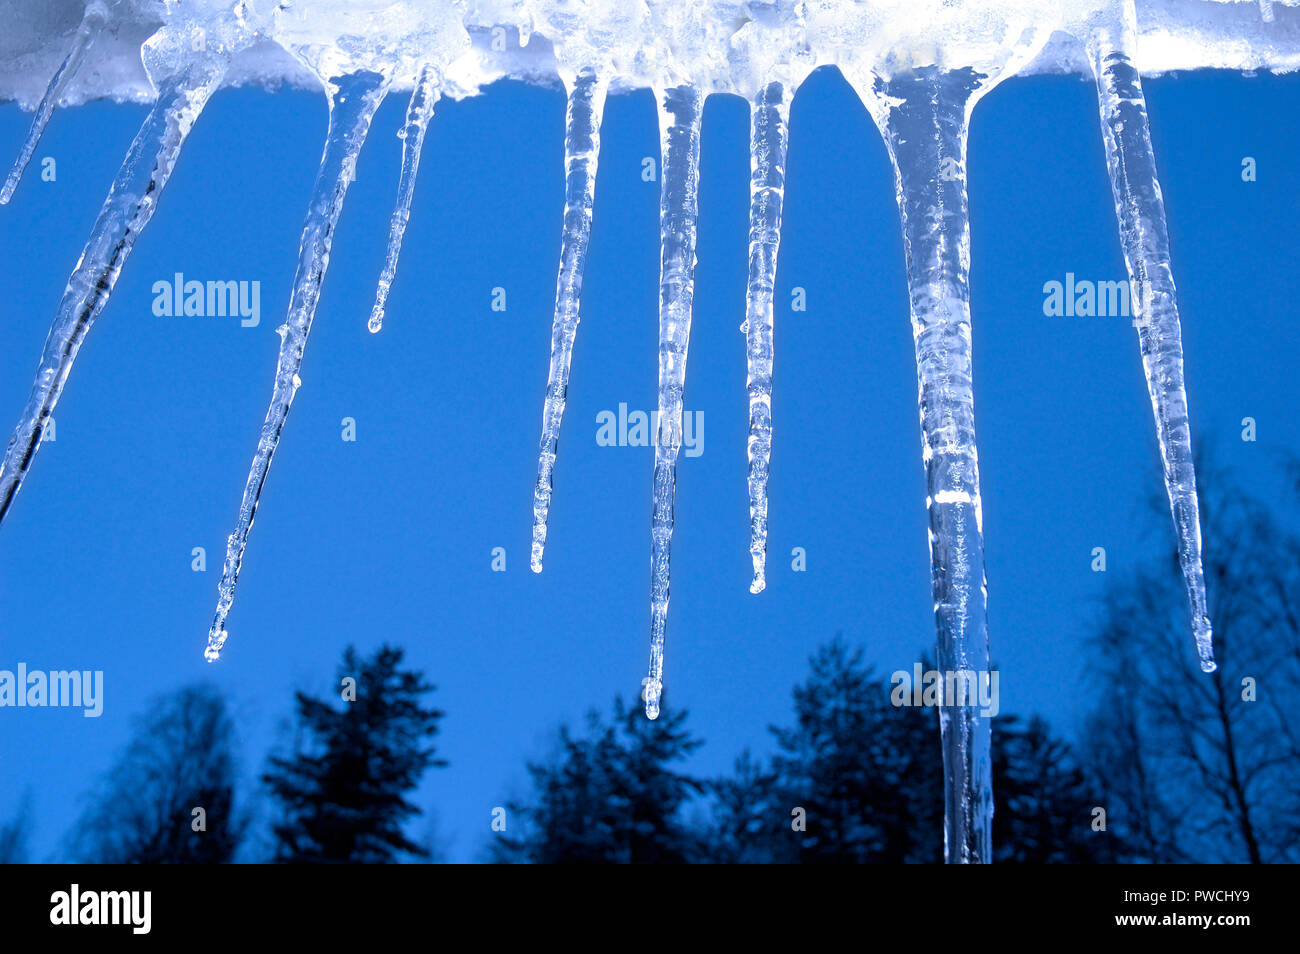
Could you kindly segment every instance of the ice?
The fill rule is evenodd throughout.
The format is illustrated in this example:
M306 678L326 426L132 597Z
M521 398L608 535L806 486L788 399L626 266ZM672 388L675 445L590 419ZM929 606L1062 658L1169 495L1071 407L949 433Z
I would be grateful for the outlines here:
M807 24L800 7L786 13L774 3L749 6L756 18L745 24L732 39L734 87L751 100L751 163L748 277L743 332L746 336L749 433L747 444L751 536L750 550L753 573L750 591L756 594L766 589L767 486L770 467L772 432L772 381L774 362L774 324L773 301L784 195L790 96L814 65L808 44Z
M57 101L69 79L75 76L88 50L99 36L109 16L108 6L101 0L92 0L87 5L81 22L73 38L71 49L54 74L40 103L14 165L0 190L0 204L7 204L12 197L51 117Z
M647 717L656 718L662 695L676 476L691 320L701 116L708 94L738 94L752 106L749 277L743 310L747 357L751 591L763 591L773 426L774 308L791 100L812 69L838 68L866 102L892 158L905 250L916 358L939 666L980 671L989 666L983 530L974 415L966 133L978 98L1008 76L1050 72L1094 75L1123 251L1137 297L1138 333L1202 669L1213 670L1177 306L1163 205L1142 92L1141 76L1202 67L1300 70L1300 0L701 0L118 0L49 0L39 5L0 0L0 97L37 109L0 203L11 195L55 106L104 97L154 103L110 191L55 317L28 404L0 465L0 519L13 502L89 329L104 308L137 237L151 219L189 131L211 95L226 84L323 86L330 101L330 121L281 340L273 393L229 544L206 656L219 656L247 541L275 449L301 381L303 356L330 256L335 226L373 115L389 90L410 90L397 201L369 328L378 331L396 272L423 144L436 100L477 95L501 77L562 83L567 94L564 217L533 517L531 567L540 572L592 221L602 110L607 95L642 87L656 91L661 131L661 252L657 423L653 483L650 664L643 691ZM941 710L948 861L989 861L992 803L988 720L970 707Z
M664 647L669 599L671 541L674 523L674 502L677 460L682 438L683 397L693 304L699 158L703 97L698 86L685 84L658 93L662 164L660 213L661 247L659 314L658 428L656 436L653 482L651 617L651 659L643 693L647 718L658 718L663 683Z
M751 186L749 264L744 330L747 340L747 384L749 407L749 435L747 443L753 579L749 590L756 595L766 588L767 484L770 465L772 429L771 393L774 356L773 299L784 189L789 103L784 85L773 81L761 91L751 106Z
M982 512L975 428L970 301L970 231L966 177L967 127L977 100L1031 57L1047 36L1034 13L964 25L957 31L962 42L945 46L928 40L937 25L951 27L964 11L935 7L915 11L921 33L897 37L881 52L855 47L844 50L842 68L867 105L883 135L893 166L902 227L917 366L923 464L926 475L932 586L937 636L938 671L990 671ZM991 861L992 797L991 728L988 717L971 705L939 709L945 783L945 857L952 863L981 863Z
M397 272L399 257L406 228L409 220L414 188L424 142L438 96L440 80L439 71L430 64L422 68L409 102L405 122L400 133L403 144L402 164L399 179L397 204L392 217L385 263L377 284L376 297L368 323L368 330L375 334L381 330L388 296Z
M248 23L239 17L202 27L190 19L176 19L147 40L141 53L158 92L156 101L129 148L65 290L46 341L30 397L0 463L0 521L7 514L39 448L45 428L57 404L78 353L91 327L104 309L138 237L149 224L191 128L221 82L233 52L256 39ZM204 31L202 49L195 43L196 31Z
M565 144L566 200L552 334L552 342L533 507L534 513L530 565L534 573L542 571L558 438L566 401L573 347L580 318L580 298L593 212L594 192L599 152L599 130L607 89L607 79L594 68L585 68L569 81Z
M329 99L329 124L322 158L303 228L299 258L286 319L278 329L281 342L272 396L244 490L235 531L230 535L205 655L209 661L217 660L229 636L226 625L248 541L269 469L294 398L302 384L301 372L303 356L330 259L334 231L374 114L390 89L395 75L404 72L426 77L428 69L441 70L468 42L456 4L449 4L421 19L412 3L383 0L352 0L326 28L301 6L277 8L273 30L277 41L285 45L317 76ZM419 25L413 36L394 41L394 34L413 27Z
M273 392L242 498L237 526L230 536L218 590L218 600L204 656L211 661L217 660L228 637L226 625L249 536L270 466L293 401L302 383L300 373L304 352L330 258L334 233L348 187L355 177L355 165L374 114L388 90L388 78L382 73L365 71L332 77L327 81L331 87L329 129L300 244L300 254L286 322L277 329L281 339Z
M1168 231L1140 77L1130 62L1136 39L1132 1L1120 4L1113 21L1103 22L1088 43L1097 81L1103 137L1123 250L1133 292L1131 296L1145 375L1154 413L1166 487L1177 534L1179 560L1189 599L1193 634L1201 668L1208 673L1215 669L1201 551L1199 512L1184 376L1180 320L1170 259Z

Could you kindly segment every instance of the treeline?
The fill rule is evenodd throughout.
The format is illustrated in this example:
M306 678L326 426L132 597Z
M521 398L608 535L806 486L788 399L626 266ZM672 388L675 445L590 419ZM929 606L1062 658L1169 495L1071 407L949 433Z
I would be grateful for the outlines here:
M862 651L835 639L812 656L808 678L794 689L794 723L771 729L776 753L764 761L742 753L729 776L699 779L683 772L680 765L703 742L689 731L687 713L666 708L655 723L617 699L608 722L593 712L582 735L560 729L558 753L550 762L529 764L531 795L507 806L511 829L494 839L488 853L493 861L544 863L936 863L943 862L943 777L937 709L892 706L891 683L864 664ZM1043 719L994 718L995 860L1032 863L1116 861L1115 838L1091 826L1097 791L1064 742L1054 736Z
M1201 462L1206 571L1219 669L1200 673L1190 646L1177 555L1118 580L1080 654L1080 667L1093 674L1093 703L1078 744L1070 745L1042 719L1002 714L993 719L994 860L1013 863L1300 862L1300 730L1292 716L1300 683L1300 538L1281 526L1270 507L1243 494ZM889 679L866 666L862 651L836 638L817 651L792 695L791 721L769 729L768 755L742 754L722 778L690 774L689 757L702 744L685 711L667 706L653 723L636 706L616 699L607 715L592 711L581 728L559 727L550 756L527 765L528 788L485 827L482 860L505 863L936 863L943 860L943 785L937 708L893 706ZM430 702L435 688L392 646L383 646L367 657L349 648L338 670L338 694L327 699L297 692L292 745L266 759L258 793L240 793L234 728L226 700L211 687L189 687L152 703L65 841L62 860L123 863L384 863L438 859L438 845L410 834L422 810L412 799L425 773L443 766L435 744L445 715ZM0 827L0 863L25 860L30 839L30 805Z

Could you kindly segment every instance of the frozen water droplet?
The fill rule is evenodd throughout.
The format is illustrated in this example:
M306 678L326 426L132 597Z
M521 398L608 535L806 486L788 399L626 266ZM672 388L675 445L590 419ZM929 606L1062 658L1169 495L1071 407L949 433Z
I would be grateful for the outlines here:
M646 717L651 720L656 720L660 713L660 703L662 692L662 683L658 680L651 677L647 677L642 680L643 689L642 696L644 701Z

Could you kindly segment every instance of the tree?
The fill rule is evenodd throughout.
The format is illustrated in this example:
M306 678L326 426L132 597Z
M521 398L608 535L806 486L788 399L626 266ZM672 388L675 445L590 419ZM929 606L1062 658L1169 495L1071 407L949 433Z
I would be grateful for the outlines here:
M228 863L233 859L245 829L235 810L236 766L232 724L224 697L210 685L195 685L151 701L146 714L137 719L133 736L92 797L72 835L73 852L87 862L126 864L186 863Z
M1025 722L1013 714L996 717L992 725L994 795L993 840L995 863L1047 864L1112 863L1118 859L1117 835L1092 829L1092 810L1096 805L1097 787L1066 742L1052 735L1048 722L1035 715Z
M1091 645L1099 658L1098 699L1088 725L1090 759L1101 782L1109 818L1119 828L1134 861L1300 862L1300 735L1293 719L1295 688L1300 682L1300 537L1282 528L1270 507L1236 487L1229 473L1203 459L1198 463L1202 524L1205 529L1203 556L1218 669L1209 675L1199 670L1188 636L1187 607L1175 554L1143 569L1111 593Z
M795 726L772 728L779 750L773 761L774 781L751 769L749 784L739 775L723 804L760 804L769 824L759 827L769 834L767 860L813 863L937 863L943 861L943 807L942 766L937 707L894 706L892 680L880 678L863 661L862 649L850 649L839 637L813 654L808 680L794 689ZM1036 717L1026 722L1006 713L993 718L994 857L997 862L1027 863L1111 861L1111 845L1091 830L1089 793L1095 790L1067 744L1052 734L1047 722ZM799 832L792 823L791 811L803 808L807 831ZM922 657L922 670L934 670L933 662ZM735 818L733 808L722 817Z
M704 860L714 863L737 864L788 862L796 860L793 841L785 836L788 815L784 816L776 790L777 776L774 770L767 768L746 749L734 762L732 775L711 780L705 784L712 802L705 839Z
M31 797L29 791L24 796L16 815L6 822L0 824L0 865L23 864L28 861L28 840L31 823Z
M781 808L773 814L781 820L786 848L801 863L917 862L942 860L942 783L937 714L931 710L893 707L888 684L864 664L862 648L850 648L838 637L811 656L809 677L793 690L795 725L771 728L779 747L773 762ZM797 832L791 818L801 809L807 830Z
M615 698L612 723L606 724L594 710L588 714L586 736L575 736L566 726L559 728L555 755L547 762L528 764L533 789L530 799L510 801L507 806L508 831L496 834L489 853L496 862L565 863L679 863L695 860L699 844L682 820L682 808L702 788L698 782L672 767L700 745L684 726L688 713L664 708L656 721L647 720L638 707L629 707Z
M403 650L385 645L363 660L351 646L345 652L339 674L343 701L340 709L328 701L297 692L298 742L291 757L272 756L263 779L281 809L281 818L273 825L274 861L289 863L392 863L406 856L425 857L428 851L406 836L403 825L422 811L407 799L429 767L445 766L431 741L438 731L443 712L424 706L424 698L435 689L418 672L402 669Z

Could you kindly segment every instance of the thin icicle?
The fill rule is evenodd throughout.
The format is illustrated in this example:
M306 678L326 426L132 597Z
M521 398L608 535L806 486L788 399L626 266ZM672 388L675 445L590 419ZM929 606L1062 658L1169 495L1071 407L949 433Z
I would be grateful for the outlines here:
M765 570L768 501L767 490L771 449L771 395L774 351L773 336L773 299L784 194L789 102L784 85L776 81L761 89L751 107L751 188L748 284L744 330L747 337L747 385L749 405L748 472L751 530L750 550L753 566L752 593L761 593L766 587Z
M49 333L29 400L10 440L0 470L0 521L4 518L25 478L85 337L105 306L136 240L149 223L192 126L224 76L228 60L220 56L198 58L179 73L159 83L159 96L133 141L102 208L80 260L71 275ZM153 163L146 161L151 149L155 150Z
M1177 535L1179 559L1188 595L1193 635L1202 670L1212 672L1215 666L1202 560L1199 510L1184 376L1180 321L1170 259L1167 221L1157 173L1140 75L1130 60L1135 46L1134 11L1130 0L1113 28L1103 30L1090 44L1091 61L1097 79L1102 130L1120 234L1131 288L1142 360L1154 414L1167 492Z
M368 323L368 330L375 334L381 330L388 296L395 278L404 235L409 219L414 189L424 141L439 93L440 75L434 67L427 65L422 68L409 102L405 123L399 136L403 139L402 165L399 180L397 204L392 216L385 264L378 281L376 297Z
M661 190L661 266L659 312L658 409L653 486L651 619L651 660L643 692L647 718L658 718L663 684L664 641L669 599L671 537L673 532L676 465L682 437L683 398L693 302L693 272L695 264L698 171L703 99L700 89L688 84L666 90L659 97L662 167Z
M534 516L530 564L533 572L541 573L559 432L565 408L573 347L580 318L580 298L591 227L600 140L599 134L608 83L595 69L587 68L578 73L569 85L565 145L566 196L546 398L544 406L537 481L534 494Z
M281 344L272 397L243 494L237 527L228 540L228 549L218 590L219 597L204 657L215 662L228 636L225 623L233 601L235 589L247 542L268 471L292 403L301 382L299 374L307 340L329 262L334 230L373 116L388 90L388 77L367 70L330 80L329 129L300 244L300 254L286 320L279 330Z
M902 219L918 376L939 671L987 673L989 668L982 512L974 423L969 296L969 227L966 182L967 121L978 76L971 70L945 71L928 66L875 85L876 114L895 166L897 196ZM945 853L949 862L974 863L991 861L992 790L990 722L976 706L946 706L939 708L945 776Z
M57 102L68 82L78 72L87 52L101 33L109 15L108 5L102 0L91 0L86 7L69 52L51 79L41 100L15 162L0 191L0 206L9 203L31 159L55 108Z

